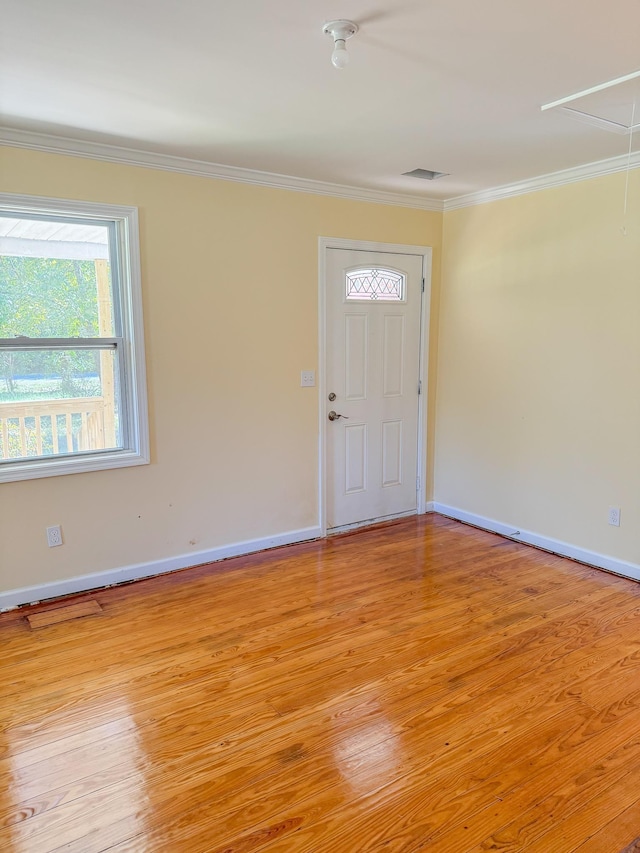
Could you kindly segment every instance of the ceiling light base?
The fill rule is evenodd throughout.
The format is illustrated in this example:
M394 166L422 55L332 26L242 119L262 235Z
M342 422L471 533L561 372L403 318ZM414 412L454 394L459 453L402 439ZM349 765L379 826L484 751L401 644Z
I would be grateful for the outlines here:
M324 33L332 36L336 40L345 40L351 37L357 33L359 28L358 25L353 22L346 20L337 20L333 21L330 21L324 24L323 29Z

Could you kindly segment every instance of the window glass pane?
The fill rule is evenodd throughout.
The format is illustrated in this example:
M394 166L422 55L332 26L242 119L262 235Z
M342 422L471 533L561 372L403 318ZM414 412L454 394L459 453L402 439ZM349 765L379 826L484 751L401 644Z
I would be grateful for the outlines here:
M386 301L404 301L404 293L405 275L389 270L368 268L353 271L346 273L346 300L351 301L369 301L373 300Z
M119 448L123 447L121 419L117 404L117 355L114 349L4 350L0 351L0 461L71 454Z
M0 483L149 463L149 454L137 211L132 207L0 193Z
M108 225L0 216L0 338L21 335L29 337L86 337L114 335L112 287L109 258L109 230Z

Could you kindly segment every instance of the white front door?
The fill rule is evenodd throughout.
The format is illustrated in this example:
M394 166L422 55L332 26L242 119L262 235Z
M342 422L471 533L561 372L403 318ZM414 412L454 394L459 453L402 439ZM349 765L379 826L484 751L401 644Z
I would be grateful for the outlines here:
M327 528L334 529L417 511L417 481L421 306L423 274L423 255L327 248L326 254L326 391L324 403L327 441Z

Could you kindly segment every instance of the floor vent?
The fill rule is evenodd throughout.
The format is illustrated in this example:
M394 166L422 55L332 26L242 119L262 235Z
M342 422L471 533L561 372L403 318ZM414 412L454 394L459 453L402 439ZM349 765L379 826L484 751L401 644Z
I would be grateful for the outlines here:
M25 617L32 629L47 627L58 623L80 618L87 616L99 614L103 612L102 608L96 600L88 600L82 602L58 607L28 615Z

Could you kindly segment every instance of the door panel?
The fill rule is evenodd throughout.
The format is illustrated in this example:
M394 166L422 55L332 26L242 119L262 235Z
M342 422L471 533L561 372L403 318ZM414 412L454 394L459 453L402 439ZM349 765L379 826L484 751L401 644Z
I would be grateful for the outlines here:
M402 481L402 421L397 420L383 422L382 427L382 486L385 487L395 485L401 485Z
M345 494L350 494L366 491L367 457L367 427L365 423L345 427Z
M325 413L336 412L335 419L327 422L327 520L329 529L414 511L417 507L418 396L422 283L422 256L343 249L327 249L326 312L326 390L337 395L333 401L325 400ZM356 299L347 299L347 274L358 277ZM396 282L401 276L403 281L402 289Z
M404 316L385 315L384 320L384 327L383 350L384 354L383 373L383 393L384 397L401 396L403 392L403 364L404 342Z
M349 314L344 317L345 323L345 398L351 401L366 399L366 383L368 364L367 352L368 342L368 319L366 315Z

